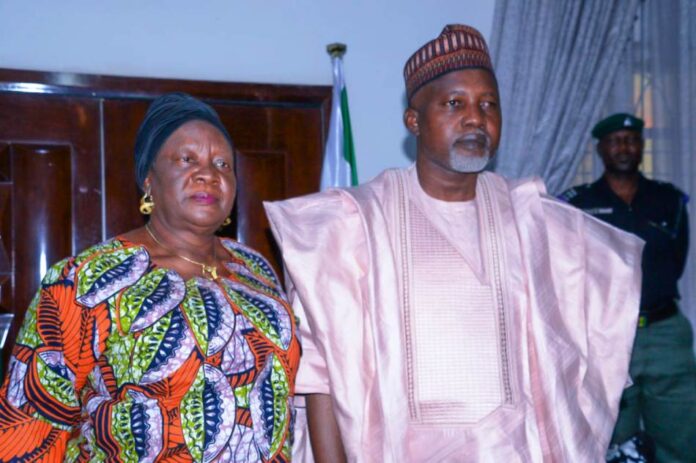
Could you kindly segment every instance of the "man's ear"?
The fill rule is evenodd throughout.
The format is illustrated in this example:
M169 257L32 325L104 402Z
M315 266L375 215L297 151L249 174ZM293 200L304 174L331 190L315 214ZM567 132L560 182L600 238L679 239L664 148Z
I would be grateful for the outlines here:
M409 132L418 137L419 133L418 116L419 118L418 111L415 109L410 107L405 110L403 118L404 119L404 123Z
M603 145L600 139L596 144L595 146L596 152L604 167L606 168L607 163L606 159L605 148L604 143Z
M602 143L602 139L600 137L595 144L595 150L596 152L599 156L601 158L603 157L603 153L605 149L605 144Z

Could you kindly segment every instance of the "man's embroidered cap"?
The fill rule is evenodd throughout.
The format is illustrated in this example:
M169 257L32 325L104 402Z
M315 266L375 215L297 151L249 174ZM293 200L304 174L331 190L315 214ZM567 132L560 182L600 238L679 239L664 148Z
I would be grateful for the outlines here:
M593 128L591 133L594 138L599 139L611 133L621 130L629 130L637 132L642 135L642 131L644 126L644 121L630 114L624 113L616 113L598 122Z
M438 37L425 44L408 59L404 68L404 76L408 101L420 88L429 82L449 72L465 69L474 68L486 69L493 73L493 68L486 43L480 32L473 27L455 24L446 26Z

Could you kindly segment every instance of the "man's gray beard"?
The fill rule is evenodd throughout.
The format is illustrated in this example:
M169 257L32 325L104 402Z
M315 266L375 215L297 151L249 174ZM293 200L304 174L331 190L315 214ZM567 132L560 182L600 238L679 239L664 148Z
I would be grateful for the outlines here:
M492 158L491 152L487 152L484 156L463 155L459 153L451 152L450 155L450 167L454 170L461 173L478 173L483 171L488 165Z

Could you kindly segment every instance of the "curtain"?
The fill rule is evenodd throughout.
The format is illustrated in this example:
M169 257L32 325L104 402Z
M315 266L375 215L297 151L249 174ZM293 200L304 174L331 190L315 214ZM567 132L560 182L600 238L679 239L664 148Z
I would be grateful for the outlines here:
M594 181L604 170L596 154L589 130L601 118L617 112L634 113L646 120L646 155L643 169L647 176L674 184L691 197L690 211L696 210L696 30L696 0L496 0L491 47L500 87L504 120L503 137L497 158L496 170L510 177L538 175L545 179L550 192L557 193L572 185L580 164L583 160L582 181ZM681 307L696 329L696 216L691 214L690 250L685 272L680 281Z
M491 51L499 84L503 117L503 132L494 170L508 177L542 176L550 193L558 193L571 185L590 135L590 129L597 119L610 88L623 51L631 36L640 0L496 0L491 42Z

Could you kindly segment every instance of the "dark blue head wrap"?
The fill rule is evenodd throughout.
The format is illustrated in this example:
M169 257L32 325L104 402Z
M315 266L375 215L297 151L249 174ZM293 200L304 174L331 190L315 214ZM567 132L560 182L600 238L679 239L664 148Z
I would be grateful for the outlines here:
M215 127L224 135L231 147L233 147L231 137L214 110L210 106L195 98L185 93L169 93L159 97L152 102L138 131L135 146L135 171L137 184L142 190L144 181L160 149L170 135L177 129L185 123L194 120L201 120L209 123Z

